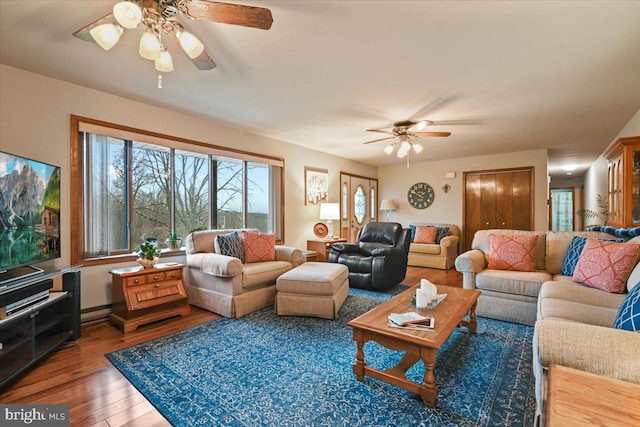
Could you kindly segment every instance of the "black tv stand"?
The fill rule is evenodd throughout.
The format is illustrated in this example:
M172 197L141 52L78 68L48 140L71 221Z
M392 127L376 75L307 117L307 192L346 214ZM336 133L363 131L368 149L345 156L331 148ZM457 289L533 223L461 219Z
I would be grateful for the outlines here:
M0 297L49 281L55 278L54 283L61 277L61 285L55 284L45 299L28 306L13 313L0 320L0 391L22 373L45 357L66 341L73 341L80 338L80 271L75 268L69 268L64 270L44 271L40 274L19 280L9 289L0 290Z
M40 268L34 266L28 265L17 267L9 269L4 270L0 270L0 291L8 288L22 280L26 279L32 276L44 274L44 270Z

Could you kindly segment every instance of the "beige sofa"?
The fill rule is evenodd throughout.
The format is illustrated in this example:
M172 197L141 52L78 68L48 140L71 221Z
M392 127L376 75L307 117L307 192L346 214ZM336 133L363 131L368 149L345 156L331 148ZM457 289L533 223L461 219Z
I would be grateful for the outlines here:
M439 244L410 243L408 265L413 266L426 267L440 269L449 269L453 267L458 253L458 246L460 238L460 230L458 226L453 224L420 223L412 225L421 226L433 226L440 227L444 226L449 227L449 232L447 236L442 239Z
M551 364L557 364L609 377L640 384L640 333L612 328L617 312L626 294L613 294L578 284L571 281L548 281L541 286L538 302L538 320L535 325L533 344L533 369L536 382L536 392L537 414L541 416L541 425L545 424L544 416L547 396L548 369ZM630 279L628 286L633 286ZM584 389L585 394L591 392ZM639 264L635 270L640 270Z
M189 303L229 318L235 318L274 304L277 278L284 273L303 263L303 256L300 250L292 247L275 245L276 260L272 261L242 264L239 259L215 253L214 242L215 236L241 230L207 230L190 233L186 239L186 261L187 265L185 276Z
M561 275L562 265L572 238L577 235L590 237L613 238L610 234L595 231L585 232L549 232L492 229L476 231L470 250L458 256L455 261L456 269L463 274L463 288L478 289L483 292L479 298L476 313L481 316L533 326L536 320L538 297L542 284L548 281L569 280L572 278ZM489 245L489 237L492 233L513 235L518 234L539 234L536 250L536 272L526 272L488 269Z

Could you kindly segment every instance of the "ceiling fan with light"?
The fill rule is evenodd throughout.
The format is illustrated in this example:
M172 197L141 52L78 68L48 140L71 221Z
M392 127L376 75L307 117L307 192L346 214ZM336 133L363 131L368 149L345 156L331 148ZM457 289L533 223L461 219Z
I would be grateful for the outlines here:
M434 122L427 120L422 120L417 122L407 120L395 122L391 130L381 129L369 129L366 131L384 133L392 136L365 142L363 144L368 144L398 138L386 147L383 151L388 155L390 155L397 149L396 153L397 157L402 158L407 157L407 167L409 167L409 154L412 148L416 154L420 153L423 149L422 145L414 141L417 137L447 137L452 134L449 132L423 132L422 130Z
M179 15L191 20L200 20L237 25L266 30L271 28L273 20L270 9L206 0L124 0L115 4L112 12L76 31L72 34L81 40L98 43L105 50L111 49L119 40L125 29L134 29L142 25L144 29L139 45L139 52L142 57L155 61L155 68L160 72L169 72L173 70L173 62L162 37L167 36L174 40L199 70L211 70L217 65L205 50L203 43L185 29L183 25L175 19ZM158 87L162 88L162 75L158 76Z

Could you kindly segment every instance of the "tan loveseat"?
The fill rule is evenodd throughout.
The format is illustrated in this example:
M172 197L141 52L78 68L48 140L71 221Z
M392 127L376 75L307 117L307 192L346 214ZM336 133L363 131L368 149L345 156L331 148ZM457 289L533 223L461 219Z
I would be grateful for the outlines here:
M447 236L441 239L440 244L410 243L408 265L413 266L426 267L440 269L449 269L453 267L458 253L458 246L460 238L460 231L458 226L453 224L419 223L414 226L420 226L449 227L449 231Z
M476 289L483 291L479 298L476 313L481 316L534 326L536 319L538 295L543 282L563 280L571 282L571 277L561 275L562 265L572 238L577 235L590 237L613 238L610 234L595 231L581 232L551 232L492 229L476 231L470 250L458 256L455 261L456 269L463 274L463 288ZM489 254L489 236L494 233L511 235L520 234L539 234L536 250L536 272L527 272L487 269Z
M292 247L275 245L276 260L271 261L243 264L240 259L215 253L214 241L216 236L241 230L206 230L190 233L186 239L186 281L189 303L230 318L235 318L274 304L276 292L275 281L280 275L303 263L303 256L300 250Z

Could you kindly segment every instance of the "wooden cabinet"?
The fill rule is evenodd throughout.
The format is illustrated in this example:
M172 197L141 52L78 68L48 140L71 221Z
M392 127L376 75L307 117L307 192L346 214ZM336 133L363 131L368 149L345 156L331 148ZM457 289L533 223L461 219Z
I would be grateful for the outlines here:
M155 268L145 269L138 267L126 268L112 270L112 289L113 311L111 315L111 321L126 333L134 330L140 325L179 315L183 316L189 314L190 308L187 302L187 296L183 280L183 265L179 264L168 263L166 264L157 264Z
M620 227L635 227L640 225L640 136L618 139L604 154L608 162L608 181L606 198L609 214L608 225Z
M331 245L335 243L341 242L345 242L348 240L344 238L329 238L325 239L313 239L307 240L307 250L317 252L318 255L317 260L319 262L327 262L330 249Z

